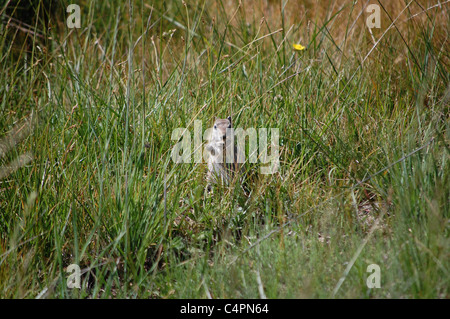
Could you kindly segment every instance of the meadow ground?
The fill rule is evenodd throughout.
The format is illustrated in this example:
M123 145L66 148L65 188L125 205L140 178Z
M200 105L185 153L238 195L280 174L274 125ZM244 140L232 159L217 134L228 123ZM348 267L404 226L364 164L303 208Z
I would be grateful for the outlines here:
M67 27L69 1L2 1L0 17L0 298L450 298L450 279L449 82L450 56L450 1L371 1L257 0L249 1L201 0L185 1L80 1L80 28ZM186 128L192 135L195 120L201 121L203 129L211 126L215 117L232 115L235 127L279 128L280 165L276 174L260 174L261 163L245 163L247 194L238 184L215 187L213 196L205 196L206 163L174 163L170 153L177 142L171 138L175 128ZM81 288L69 288L67 267L74 263L82 269ZM366 5L375 4L380 10L380 28L368 29ZM379 266L380 288L368 288L367 281L373 264Z

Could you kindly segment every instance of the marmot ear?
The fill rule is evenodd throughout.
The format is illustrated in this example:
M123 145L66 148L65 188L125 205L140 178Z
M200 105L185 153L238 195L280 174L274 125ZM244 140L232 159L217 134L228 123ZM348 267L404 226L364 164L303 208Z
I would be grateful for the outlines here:
M232 126L232 119L230 115L228 118L227 118L230 124L229 123L229 128L233 127Z

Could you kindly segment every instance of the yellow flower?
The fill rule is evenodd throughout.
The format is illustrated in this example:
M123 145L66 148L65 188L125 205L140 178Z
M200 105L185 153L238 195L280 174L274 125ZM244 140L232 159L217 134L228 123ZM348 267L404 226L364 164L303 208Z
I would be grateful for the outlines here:
M305 49L305 47L300 44L293 44L293 46L294 50L299 51L301 51Z

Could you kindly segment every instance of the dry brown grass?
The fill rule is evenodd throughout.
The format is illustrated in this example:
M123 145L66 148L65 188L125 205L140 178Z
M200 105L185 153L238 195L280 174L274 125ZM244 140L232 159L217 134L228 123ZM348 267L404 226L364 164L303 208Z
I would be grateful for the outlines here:
M356 1L343 0L325 1L312 0L298 1L256 0L237 1L227 0L223 4L228 14L228 18L232 19L234 12L238 11L231 22L233 23L243 18L249 23L255 23L265 18L273 31L282 27L282 5L284 5L284 16L286 29L293 25L306 22L306 26L313 24L320 26L334 15L337 14L329 26L329 31L336 40L342 40L346 32L347 26L354 24L352 35L368 31L365 27L365 21L369 14L365 11L367 6L371 4L381 4L381 18L382 30L388 27L395 18L400 15L396 25L400 31L406 31L406 24L409 20L415 24L423 23L428 18L437 18L437 25L444 27L448 21L448 9L449 3L441 0L443 10L435 4L439 2L430 0L396 1L383 0L377 1L370 0ZM210 1L211 12L217 9L218 1ZM406 6L407 8L402 14Z
M372 0L354 1L345 0L323 1L314 0L296 1L260 0L248 0L244 1L228 0L222 2L210 0L206 6L207 10L213 17L219 27L228 23L237 29L244 19L248 25L260 25L259 37L272 31L285 29L273 36L278 42L284 39L289 43L298 41L307 45L315 34L314 29L318 30L329 20L325 32L329 38L345 52L351 52L359 49L361 44L365 42L372 47L388 28L395 29L407 42L408 47L415 44L412 42L415 37L406 36L412 32L418 33L422 31L426 20L435 20L436 32L441 37L434 37L433 44L438 47L449 46L448 39L448 10L450 6L450 1L415 0L405 1ZM381 29L368 29L365 24L370 13L365 12L369 4L378 4L381 8ZM264 42L265 47L271 47L270 39L266 38ZM227 21L220 18L224 14L220 11L226 11ZM282 16L284 14L284 26ZM239 46L243 43L235 43Z

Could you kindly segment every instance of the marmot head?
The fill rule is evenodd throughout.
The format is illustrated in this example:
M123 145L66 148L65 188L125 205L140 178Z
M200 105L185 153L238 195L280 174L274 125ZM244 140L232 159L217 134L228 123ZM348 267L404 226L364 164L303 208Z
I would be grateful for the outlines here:
M213 127L213 133L214 135L222 138L223 139L227 138L226 137L226 132L227 128L232 128L232 120L230 115L227 119L216 119L216 120Z

